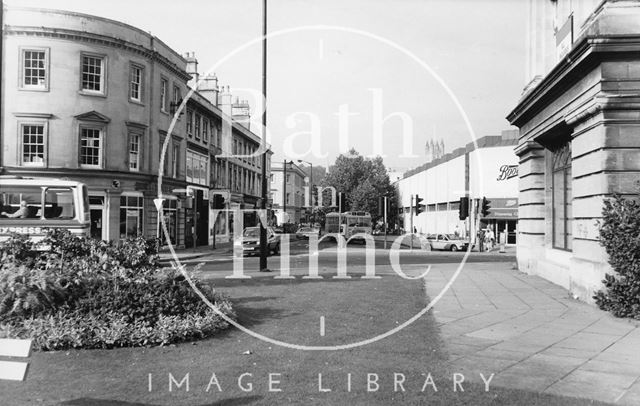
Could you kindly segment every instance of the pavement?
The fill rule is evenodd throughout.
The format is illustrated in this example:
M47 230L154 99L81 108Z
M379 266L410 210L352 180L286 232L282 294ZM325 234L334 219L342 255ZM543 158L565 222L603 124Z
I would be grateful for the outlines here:
M572 299L566 290L539 277L524 274L515 269L515 264L503 263L475 263L466 265L451 287L435 305L433 311L440 328L454 370L480 382L479 372L486 377L495 372L491 385L590 399L625 405L640 405L640 330L638 322L616 318L592 305ZM436 297L455 272L456 264L435 266L424 281L429 298Z
M175 255L168 248L164 248L158 253L159 259L161 263L167 263L177 258L181 261L185 261L205 258L210 260L224 255L228 255L232 253L233 246L231 242L225 242L221 243L216 243L216 247L215 249L209 246L201 246L196 248L178 249L174 249Z

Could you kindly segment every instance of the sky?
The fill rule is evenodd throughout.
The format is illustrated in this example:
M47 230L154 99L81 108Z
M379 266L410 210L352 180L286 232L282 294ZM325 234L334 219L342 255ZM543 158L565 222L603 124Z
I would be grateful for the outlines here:
M426 163L425 144L431 139L443 139L447 152L471 142L473 136L497 135L510 126L504 117L515 107L525 84L526 0L268 0L268 11L267 128L275 160L299 159L326 166L334 162L337 155L354 148L364 156L383 155L386 166L407 169ZM76 11L121 21L150 32L179 53L195 52L200 72L212 71L218 76L220 85L229 86L234 96L249 100L253 113L252 129L260 135L262 66L261 58L262 0L5 0L5 4Z

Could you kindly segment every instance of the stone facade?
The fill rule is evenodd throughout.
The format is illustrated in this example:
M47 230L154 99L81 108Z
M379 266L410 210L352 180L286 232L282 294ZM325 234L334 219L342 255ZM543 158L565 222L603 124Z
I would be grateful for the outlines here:
M606 253L598 240L598 221L601 217L602 201L614 193L629 194L638 193L640 174L640 3L636 1L602 1L588 11L581 5L580 13L570 15L573 37L568 50L558 53L557 63L541 78L532 78L516 108L508 116L509 121L521 129L516 153L519 157L519 230L517 256L520 270L542 276L570 290L574 296L591 302L594 291L600 288L604 274L610 270ZM565 167L569 175L564 192L566 220L557 212L562 209L556 202L561 199L557 166L560 145L565 145L569 154ZM565 245L557 230L567 224ZM557 13L556 29L567 24ZM566 7L565 2L557 1L556 8ZM564 39L556 37L556 45Z
M208 196L213 193L223 194L228 202L237 202L239 208L254 208L258 202L261 160L232 157L242 152L232 147L232 139L241 144L243 152L256 149L261 140L235 117L230 105L226 113L221 101L232 99L228 91L219 95L216 77L203 78L196 92L193 88L199 79L194 55L181 56L157 38L135 27L115 21L73 12L7 6L4 13L2 71L3 82L0 172L5 175L42 176L73 179L87 184L90 193L92 236L114 241L125 236L141 234L148 238L159 237L166 241L153 200L158 197L158 176L162 174L161 193L165 201L163 210L171 241L177 247L213 244L213 221L207 221L212 209ZM233 163L252 167L251 176L245 171L236 178L228 166ZM230 217L219 223L217 233L228 239ZM197 199L194 210L192 198Z

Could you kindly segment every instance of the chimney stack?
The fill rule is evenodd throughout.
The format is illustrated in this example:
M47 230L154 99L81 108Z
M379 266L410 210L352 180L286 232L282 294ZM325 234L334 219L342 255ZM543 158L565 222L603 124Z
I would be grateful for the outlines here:
M219 106L219 95L218 80L215 74L211 75L204 76L198 89L199 93L215 106Z
M190 75L192 79L187 83L191 88L195 88L196 84L197 84L199 79L198 68L198 62L195 56L195 52L190 53L188 51L185 55L185 59L187 63L186 66L186 72Z

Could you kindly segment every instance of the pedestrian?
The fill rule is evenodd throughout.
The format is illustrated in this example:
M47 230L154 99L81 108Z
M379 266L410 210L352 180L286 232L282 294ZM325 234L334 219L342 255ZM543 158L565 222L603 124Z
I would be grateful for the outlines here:
M20 202L20 206L19 208L16 212L12 213L4 212L4 210L1 214L9 218L27 218L29 213L29 211L27 201L23 200Z
M417 230L416 226L414 226L413 231L414 234L417 234Z
M484 250L485 235L485 231L484 229L480 229L478 232L478 238L479 248L479 252L483 252Z
M455 227L454 234L456 237L460 237L460 234L459 227L457 224Z

